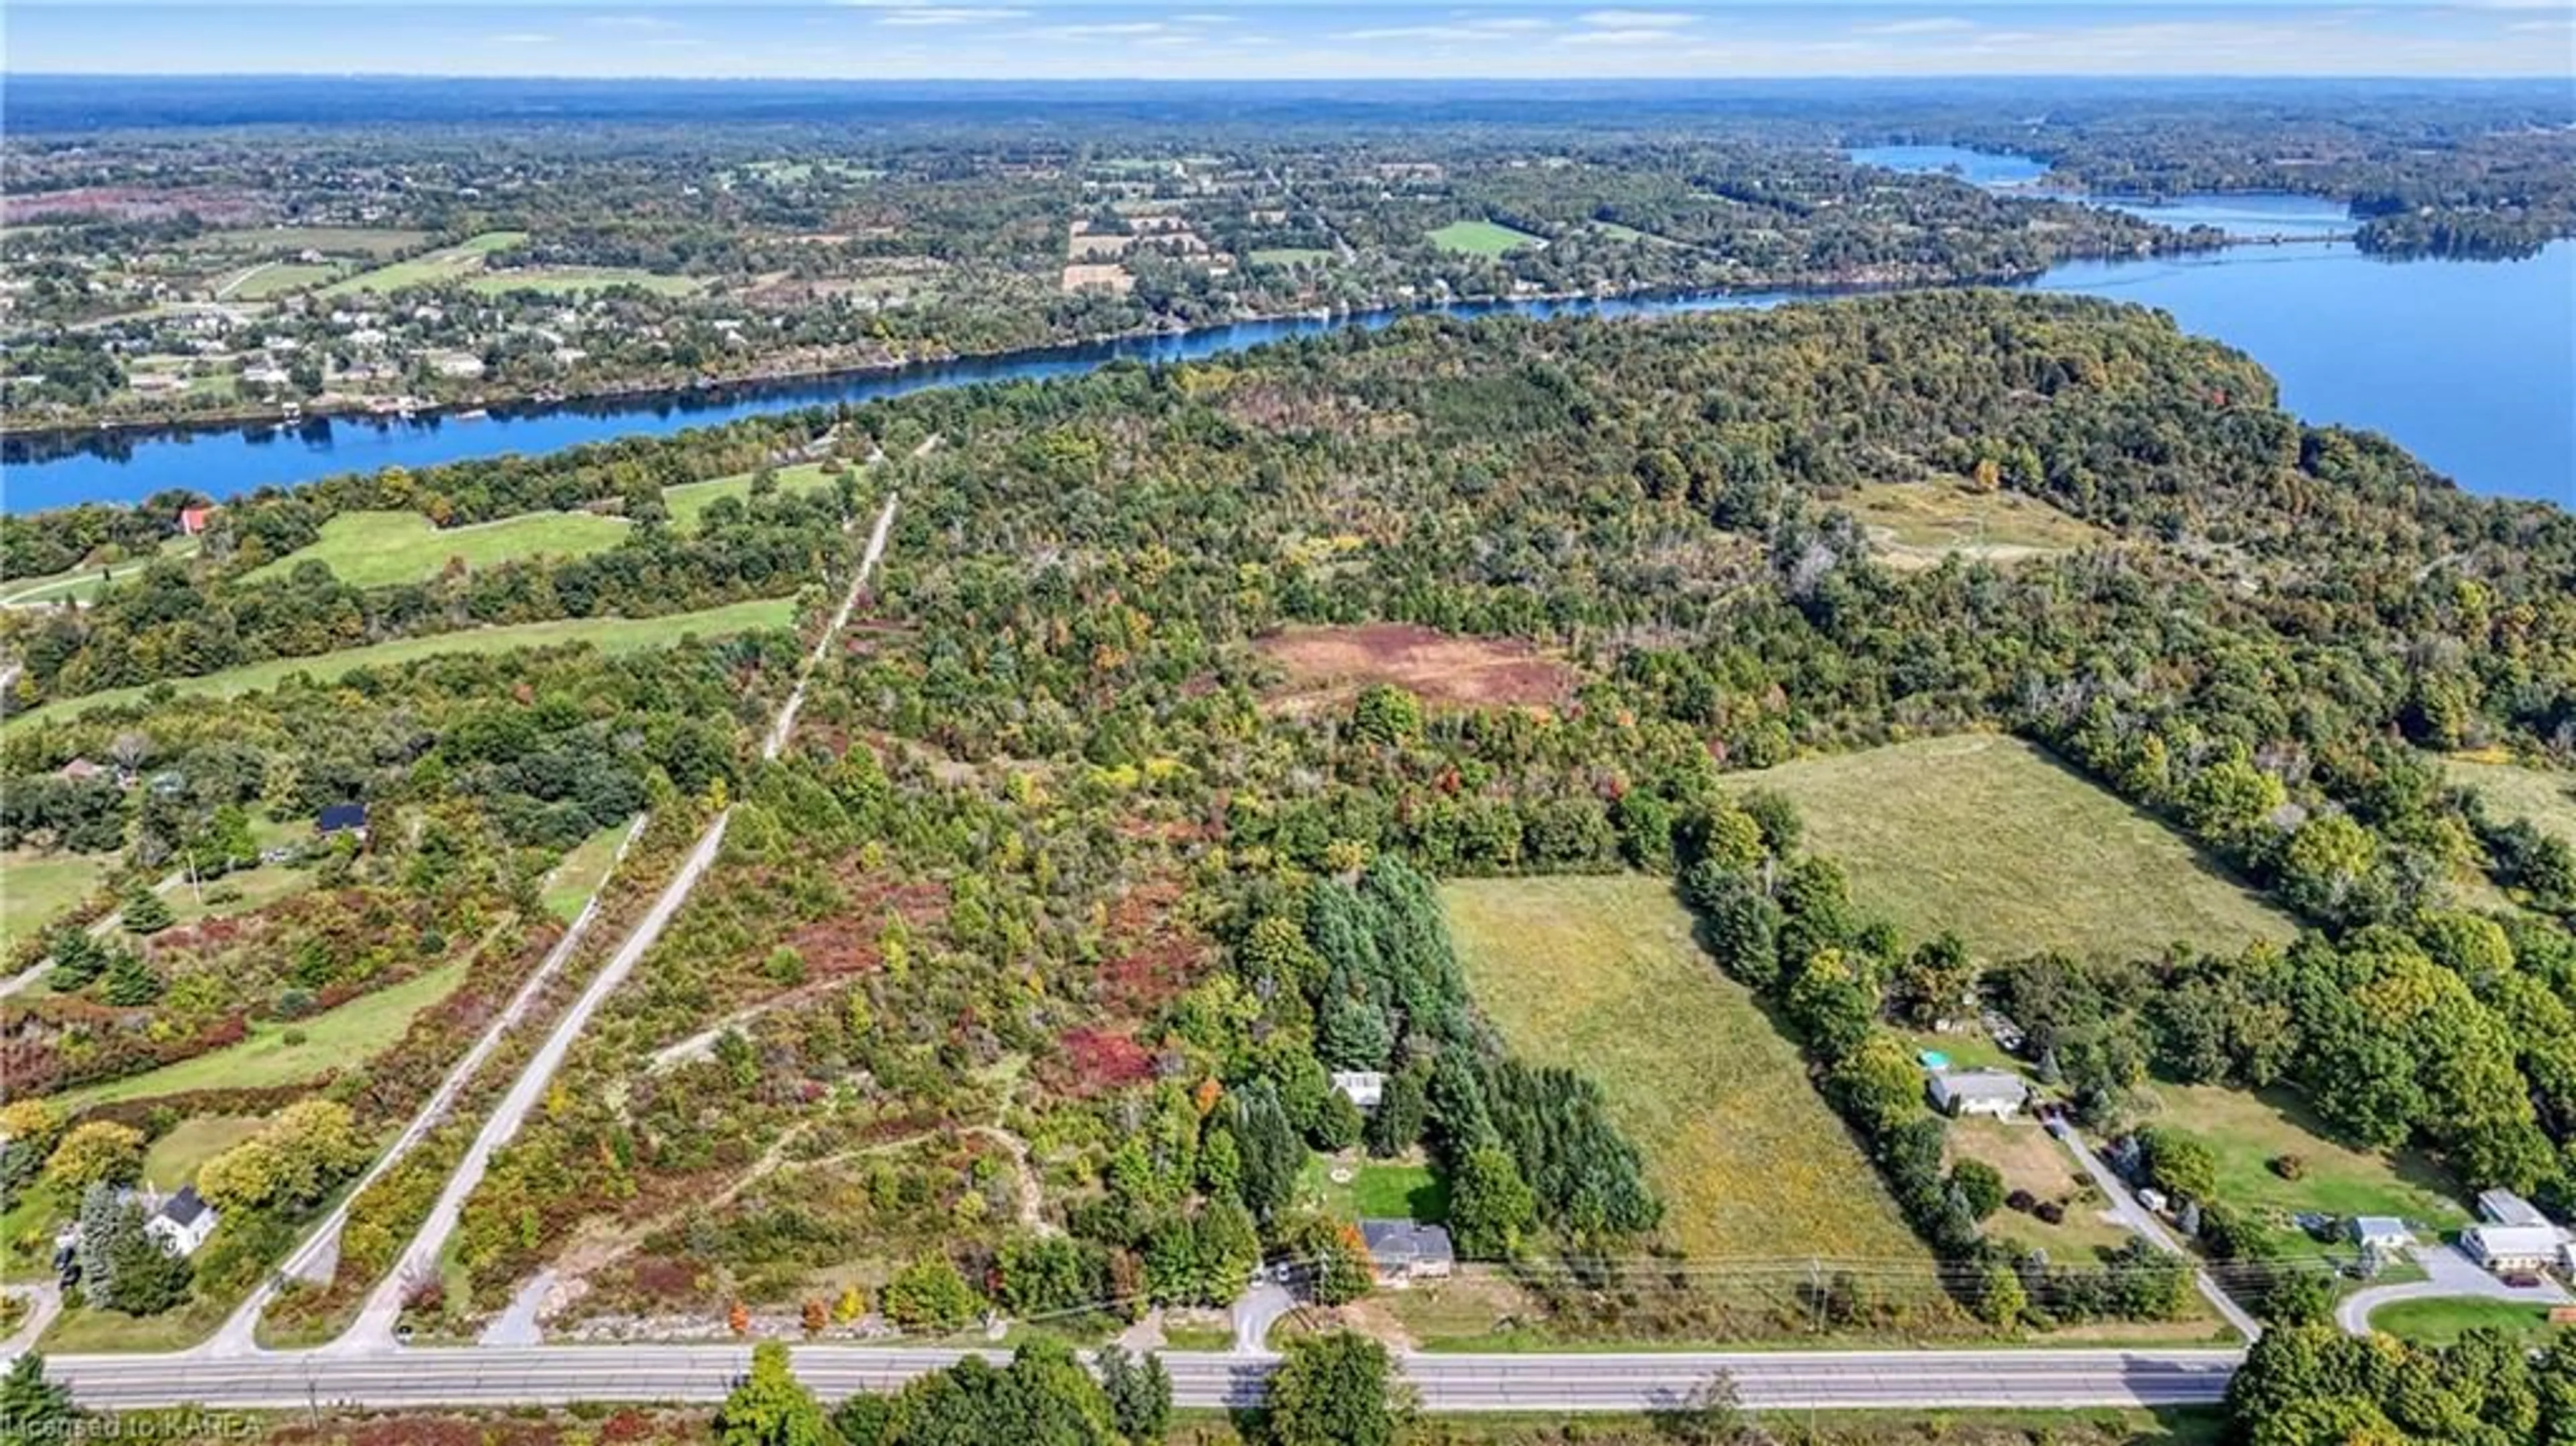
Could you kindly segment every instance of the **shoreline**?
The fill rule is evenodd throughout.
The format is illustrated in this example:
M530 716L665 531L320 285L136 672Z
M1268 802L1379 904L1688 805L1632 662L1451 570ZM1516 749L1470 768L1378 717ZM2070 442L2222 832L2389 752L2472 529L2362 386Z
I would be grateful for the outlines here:
M2039 268L1962 277L1904 280L1848 279L1717 288L1649 288L1543 291L1439 301L1401 300L1364 306L1248 312L1204 325L1148 325L1032 345L983 351L937 351L890 360L794 367L674 382L613 382L571 393L521 392L414 407L407 418L366 404L318 407L306 402L292 419L273 406L156 419L116 418L15 427L0 421L0 441L13 465L36 465L86 452L96 454L121 442L183 442L204 436L261 428L287 434L309 424L354 421L382 424L467 422L469 412L510 419L577 410L586 405L694 398L716 400L769 388L888 377L952 366L1041 361L1139 342L1319 318L1346 324L1352 319L1466 312L1486 315L1522 307L1612 302L1665 303L1816 299L1912 290L2024 286L2062 265L2204 255L2239 248L2348 238L2228 239L2207 245L2062 255Z

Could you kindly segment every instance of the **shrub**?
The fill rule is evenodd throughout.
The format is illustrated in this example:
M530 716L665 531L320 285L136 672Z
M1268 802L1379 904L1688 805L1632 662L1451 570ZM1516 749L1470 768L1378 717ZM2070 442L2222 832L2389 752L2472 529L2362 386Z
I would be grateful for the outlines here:
M2052 1201L2038 1203L2033 1213L2043 1222L2053 1225L2062 1223L2065 1216L2065 1209L2060 1203Z
M2278 1177L2287 1181L2298 1181L2306 1175L2306 1163L2303 1156L2296 1153L2286 1153L2273 1157L2268 1163L2268 1168Z
M2005 1198L2005 1205L2016 1212L2027 1214L2032 1213L2038 1203L2033 1193L2026 1189L2014 1189Z

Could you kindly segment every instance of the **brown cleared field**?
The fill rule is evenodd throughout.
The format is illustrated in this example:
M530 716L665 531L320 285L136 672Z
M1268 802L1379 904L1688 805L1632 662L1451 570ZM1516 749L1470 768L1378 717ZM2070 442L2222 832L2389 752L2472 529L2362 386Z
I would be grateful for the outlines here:
M1665 1203L1664 1234L1696 1260L1811 1259L1929 1266L1931 1260L1843 1125L1811 1086L1802 1057L1744 986L1721 975L1693 939L1689 917L1662 880L1636 875L1465 880L1442 885L1442 897L1474 998L1515 1052L1534 1061L1577 1068L1604 1087L1614 1122L1644 1152L1650 1181Z
M1414 624L1372 623L1353 627L1292 627L1256 643L1256 649L1285 670L1289 685L1275 700L1285 711L1309 711L1342 703L1370 684L1398 685L1432 703L1466 706L1554 706L1564 701L1574 687L1575 671L1522 641L1448 636Z
M1988 1232L2045 1249L2060 1263L2082 1263L2097 1249L2116 1249L2131 1237L2126 1227L2104 1217L2105 1201L2097 1188L2081 1175L2067 1151L2037 1120L2002 1121L1984 1118L1961 1118L1948 1123L1946 1152L1951 1162L1970 1157L1994 1166L2001 1173L2007 1191L2026 1190L2039 1201L2060 1203L2065 1217L2056 1225L2005 1208L1987 1220Z
M1741 776L1743 787L1775 789L1799 806L1810 848L1847 869L1857 903L1916 938L1951 929L1982 957L2008 958L2047 948L2093 954L2147 955L2179 939L2205 949L2234 951L2257 939L2288 940L2296 933L2295 921L2159 821L2085 779L2035 746L2003 735L1965 734L1806 759Z

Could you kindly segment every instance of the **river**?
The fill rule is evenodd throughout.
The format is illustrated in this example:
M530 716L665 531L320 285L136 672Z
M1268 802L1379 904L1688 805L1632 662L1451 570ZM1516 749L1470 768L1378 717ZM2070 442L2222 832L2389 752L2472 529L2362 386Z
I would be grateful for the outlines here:
M2346 243L2308 240L2280 246L2242 246L2190 258L2064 263L2029 284L2034 290L2096 294L2168 310L2184 328L2243 349L2279 378L2284 406L2306 419L2378 429L2471 490L2576 503L2576 242L2559 242L2523 262L2387 262L2360 256ZM1400 312L1237 323L1186 333L759 386L494 409L488 418L318 419L295 427L89 434L52 450L11 441L0 477L0 510L29 512L88 500L133 501L165 488L189 487L219 497L351 470L397 465L414 468L508 452L535 453L628 435L660 435L762 413L983 382L1075 375L1117 358L1169 361L1211 356L1321 330L1388 325ZM2340 209L2305 197L2187 198L2148 209L2161 220L2232 217L2241 232L2313 234L2343 224ZM1774 294L1463 304L1448 313L1633 316L1774 305L1791 297Z

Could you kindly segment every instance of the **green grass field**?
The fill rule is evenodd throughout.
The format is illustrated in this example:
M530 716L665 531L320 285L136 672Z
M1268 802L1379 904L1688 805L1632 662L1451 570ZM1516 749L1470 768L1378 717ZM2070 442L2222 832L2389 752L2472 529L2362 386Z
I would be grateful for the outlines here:
M625 539L631 526L623 519L584 512L534 512L460 527L438 528L419 513L407 511L356 511L335 516L323 523L319 540L253 571L250 580L284 577L306 561L324 561L342 581L364 588L424 581L439 574L453 558L476 570L539 555L569 556L604 550Z
M255 301L304 290L327 283L341 271L340 267L327 263L289 263L266 264L255 271L246 271L216 289L226 299Z
M2368 1320L2372 1329L2418 1344L2439 1346L2454 1343L2469 1330L2481 1328L2501 1330L2535 1350L2544 1349L2560 1339L2576 1338L2576 1328L2550 1325L2546 1308L2503 1301L2466 1299L2429 1299L2394 1302L2373 1312Z
M105 880L117 857L113 854L37 853L17 849L0 855L0 950L12 946L19 940L40 931L77 905L92 889Z
M1261 248L1249 251L1249 260L1257 264L1283 266L1323 264L1333 257L1329 250L1317 248Z
M429 238L426 232L404 228L324 227L271 227L224 230L199 237L194 249L248 254L292 256L309 249L327 255L384 260L419 246Z
M1803 760L1739 777L1741 787L1777 790L1798 804L1810 847L1847 868L1858 904L1918 938L1949 928L1989 959L2059 948L2084 955L2153 953L2176 940L2229 951L2257 939L2289 940L2297 931L2293 921L2157 820L2090 783L2030 744L2006 737L1973 733Z
M1464 220L1449 224L1427 233L1427 239L1442 249L1459 253L1486 256L1498 256L1521 247L1544 244L1544 238L1507 226L1484 220Z
M602 828L567 853L545 880L542 898L547 911L568 923L577 916L607 875L629 826L622 823Z
M2277 1213L2317 1212L2339 1216L2390 1214L2440 1231L2469 1223L2456 1183L2426 1158L2410 1150L2390 1157L2347 1148L2330 1140L2305 1103L2286 1090L2251 1092L2214 1086L2179 1086L2159 1083L2152 1088L2161 1106L2150 1122L2205 1141L2217 1156L2219 1198L2238 1208ZM2285 1180L2268 1168L2268 1161L2285 1154L2298 1154L2306 1164L2301 1180Z
M258 1088L314 1080L329 1072L359 1064L399 1040L416 1014L450 995L465 977L467 961L458 960L293 1024L258 1023L241 1043L149 1072L68 1091L57 1099L66 1112L100 1104L212 1089Z
M2077 549L2108 540L2111 535L2032 498L2011 492L1979 492L1951 482L1868 485L1857 490L1841 501L1867 529L1879 554L1898 567L1931 567L1950 554L2002 563Z
M264 1118L235 1115L202 1115L189 1117L155 1140L145 1155L143 1178L159 1191L170 1192L191 1181L205 1161L258 1133L268 1123Z
M457 245L382 266L349 277L323 288L318 294L327 298L361 292L389 293L410 287L460 280L482 270L489 256L526 241L527 233L519 231L493 231L471 237Z
M2027 1190L2039 1201L2057 1201L2066 1207L2062 1222L2054 1226L2034 1216L2004 1209L1987 1220L1989 1232L2050 1251L2051 1260L2076 1265L2092 1260L2096 1251L2115 1249L2130 1240L2131 1231L2101 1217L2107 1202L2076 1165L2067 1150L2036 1120L2001 1121L1987 1118L1964 1118L1951 1121L1946 1132L1949 1159L1976 1158L1999 1169L2007 1190Z
M2543 832L2553 834L2576 847L2576 773L2454 758L2443 760L2449 781L2476 792L2493 811L2509 819L2526 819Z
M105 565L90 565L48 575L14 579L0 585L0 606L30 606L69 600L89 601L106 582L127 577L160 558L182 558L194 555L201 543L195 537L179 537L166 540L154 556L132 558Z
M660 296L689 295L704 289L708 283L702 278L661 274L631 268L607 267L557 266L492 272L472 277L467 283L470 290L489 296L524 291L570 296L625 285L636 286Z
M227 917L257 910L308 888L313 880L309 870L285 865L264 865L236 871L192 889L184 883L163 896L170 906L175 922L185 924L211 917Z
M1471 880L1443 885L1442 896L1473 995L1516 1053L1539 1063L1570 1066L1597 1080L1607 1093L1614 1122L1645 1154L1650 1180L1665 1203L1665 1234L1698 1259L1814 1257L1928 1266L1930 1255L1904 1223L1870 1164L1809 1082L1802 1057L1744 986L1721 975L1694 942L1690 918L1661 879L1619 875Z
M1411 1219L1425 1223L1440 1223L1448 1218L1449 1192L1446 1180L1426 1164L1311 1155L1298 1183L1299 1200L1310 1207L1342 1219ZM1351 1175L1347 1181L1337 1181L1331 1177L1338 1171Z
M506 652L514 649L586 643L610 654L666 646L691 633L705 638L791 625L795 616L792 598L750 600L695 612L652 618L588 618L475 629L393 641L309 657L279 659L170 682L179 695L228 697L271 688L300 672L328 682L361 667L392 667L443 654ZM0 724L0 734L36 725L42 720L139 700L149 689L127 686L49 704Z
M663 489L663 497L674 527L691 531L698 527L708 506L723 497L749 498L753 473L743 473L701 482L678 484ZM828 487L831 481L820 462L792 464L775 470L780 492L806 492Z

